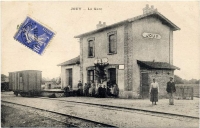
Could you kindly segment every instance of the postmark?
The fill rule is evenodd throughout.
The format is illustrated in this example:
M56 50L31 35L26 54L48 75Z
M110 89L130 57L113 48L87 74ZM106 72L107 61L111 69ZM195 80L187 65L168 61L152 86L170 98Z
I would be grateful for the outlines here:
M41 55L43 55L42 54L52 38L56 34L50 30L49 29L38 22L29 17L27 17L18 30L14 37L14 39L18 41L26 46L35 52Z

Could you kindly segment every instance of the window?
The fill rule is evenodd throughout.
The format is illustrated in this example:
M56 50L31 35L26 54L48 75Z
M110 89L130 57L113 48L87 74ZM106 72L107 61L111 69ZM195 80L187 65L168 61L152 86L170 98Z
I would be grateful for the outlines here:
M109 33L108 34L108 54L116 54L117 52L117 35L116 31L114 31Z
M94 81L94 70L88 70L88 82L93 81Z
M94 57L94 38L89 38L88 41L88 57Z

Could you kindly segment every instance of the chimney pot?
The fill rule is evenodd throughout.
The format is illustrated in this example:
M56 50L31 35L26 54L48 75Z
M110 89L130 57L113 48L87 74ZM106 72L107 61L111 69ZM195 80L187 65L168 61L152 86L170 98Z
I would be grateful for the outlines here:
M106 27L106 22L101 23L101 21L98 22L100 23L96 25L97 29L101 28Z
M147 14L148 13L156 11L155 12L157 11L156 7L154 10L154 5L150 5L152 6L150 8L148 4L147 3L145 8L143 8L143 14Z

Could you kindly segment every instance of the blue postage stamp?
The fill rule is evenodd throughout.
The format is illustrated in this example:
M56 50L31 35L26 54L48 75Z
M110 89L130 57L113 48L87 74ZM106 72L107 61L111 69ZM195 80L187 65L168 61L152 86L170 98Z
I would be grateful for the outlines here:
M37 53L41 55L48 44L55 34L55 33L45 27L31 18L29 17L27 17L25 21L24 21L15 35L14 38L15 39L21 43L28 47Z

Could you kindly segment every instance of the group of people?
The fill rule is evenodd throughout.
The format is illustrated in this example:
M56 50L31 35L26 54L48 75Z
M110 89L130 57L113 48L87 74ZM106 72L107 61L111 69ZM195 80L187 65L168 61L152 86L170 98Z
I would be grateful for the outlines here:
M101 98L110 97L118 97L119 93L119 89L116 83L112 84L111 83L110 81L107 82L107 86L105 85L100 84L100 83L96 85L91 80L89 83L85 83L84 88L83 85L80 80L78 84L78 89L76 93L78 97L79 96L88 96ZM159 84L157 83L155 77L150 85L149 91L150 97L150 101L156 105L156 102L158 102ZM174 94L176 91L175 84L172 77L170 77L170 81L168 82L167 83L166 91L167 91L169 98L169 105L174 105ZM70 88L68 85L65 89L65 93L67 97L70 94L66 92L69 92Z
M152 83L151 83L149 91L150 95L150 101L152 102L152 106L154 102L156 106L156 102L158 102L159 85L156 81L155 78L154 78ZM167 83L166 91L167 91L169 98L169 105L174 105L174 93L176 92L175 83L173 81L173 77L170 77L170 81L168 82Z
M118 84L114 84L110 86L109 84L109 86L103 85L100 83L95 85L93 81L88 82L90 83L85 83L84 88L83 86L81 82L82 81L79 81L78 86L77 95L80 96L88 96L101 98L110 97L118 97L119 93L119 89L117 85Z

